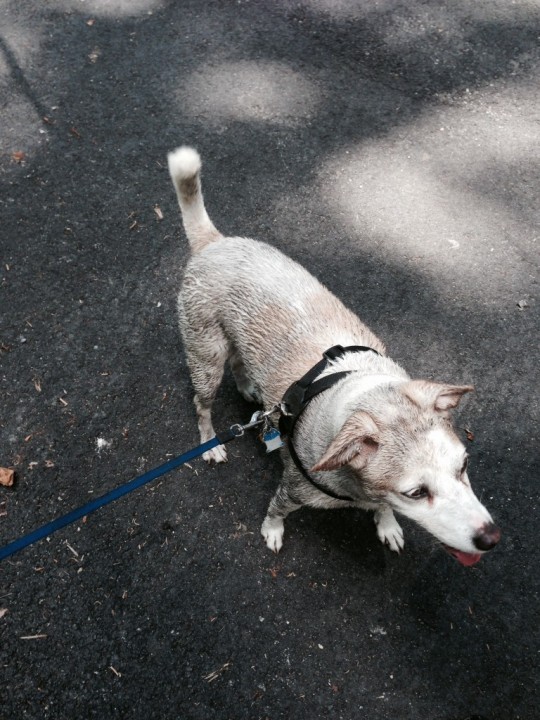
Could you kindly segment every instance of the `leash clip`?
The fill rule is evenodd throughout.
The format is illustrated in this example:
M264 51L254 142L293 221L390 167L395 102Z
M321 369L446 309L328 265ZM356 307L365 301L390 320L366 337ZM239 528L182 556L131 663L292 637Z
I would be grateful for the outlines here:
M260 425L269 426L269 417L278 410L282 412L281 406L275 405L270 410L266 411L259 410L254 413L253 414L249 422L243 425L238 423L231 426L230 431L237 437L241 437L247 429L251 429Z
M276 449L282 445L281 437L278 432L274 430L270 421L270 416L277 412L284 413L283 402L279 405L275 405L266 411L259 410L254 412L249 422L243 425L239 423L234 424L228 429L232 437L242 437L247 430L262 426L260 436L269 451Z
M233 435L235 437L242 437L244 434L246 428L250 427L250 425L242 426L241 424L237 423L230 426L230 431Z

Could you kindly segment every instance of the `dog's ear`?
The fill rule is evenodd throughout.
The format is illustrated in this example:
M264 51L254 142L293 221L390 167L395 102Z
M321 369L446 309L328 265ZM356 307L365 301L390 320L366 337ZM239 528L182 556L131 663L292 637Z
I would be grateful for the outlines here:
M319 461L312 467L312 471L327 471L336 469L350 463L357 469L364 467L368 460L378 450L378 428L373 419L368 413L360 411L353 414L344 424Z
M414 380L406 383L403 387L403 391L410 400L420 407L429 407L438 412L445 414L450 410L457 407L463 395L474 390L474 386L458 386L435 383L430 381L418 380Z

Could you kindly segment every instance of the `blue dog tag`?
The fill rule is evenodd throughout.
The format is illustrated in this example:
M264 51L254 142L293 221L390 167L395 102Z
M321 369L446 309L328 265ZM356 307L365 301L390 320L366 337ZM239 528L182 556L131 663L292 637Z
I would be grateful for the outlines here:
M269 453L280 448L284 445L279 432L275 428L271 428L262 434L262 439L266 447L266 452Z

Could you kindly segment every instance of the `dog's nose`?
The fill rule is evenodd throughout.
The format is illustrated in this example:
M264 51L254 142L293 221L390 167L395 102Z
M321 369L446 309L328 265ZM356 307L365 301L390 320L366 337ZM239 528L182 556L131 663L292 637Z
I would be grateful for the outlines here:
M499 542L501 534L500 529L492 523L486 523L480 530L480 531L473 539L474 546L482 551L487 551L491 549Z

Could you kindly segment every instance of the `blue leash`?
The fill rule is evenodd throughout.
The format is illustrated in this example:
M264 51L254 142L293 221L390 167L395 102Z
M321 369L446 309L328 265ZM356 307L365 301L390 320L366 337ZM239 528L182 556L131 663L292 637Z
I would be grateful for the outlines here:
M39 528L0 548L0 561L12 555L22 549L50 535L60 529L91 513L163 475L198 457L208 450L241 436L245 429L253 427L264 422L263 413L259 413L261 419L255 419L255 414L251 422L246 425L234 425L227 431L167 462L141 475L103 495Z

